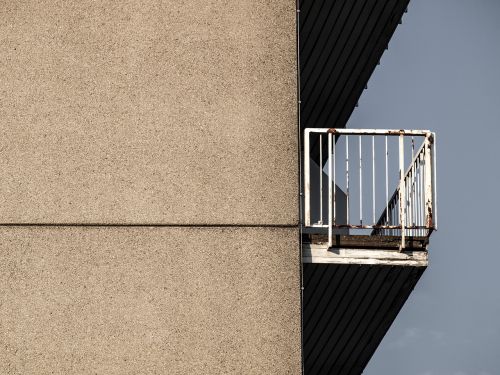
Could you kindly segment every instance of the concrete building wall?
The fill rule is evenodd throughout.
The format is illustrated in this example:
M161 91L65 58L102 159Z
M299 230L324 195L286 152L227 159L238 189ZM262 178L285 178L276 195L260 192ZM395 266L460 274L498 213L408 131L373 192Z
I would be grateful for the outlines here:
M298 225L298 162L297 157L295 1L136 1L6 1L0 6L0 282L0 374L235 374L300 374L300 269Z
M2 222L73 223L264 224L297 224L297 158L295 2L288 0L272 1L137 1L22 1L6 0L0 8L0 217Z
M183 228L16 227L0 229L0 374L279 374L300 373L300 319L298 254L292 255L298 247L296 228Z

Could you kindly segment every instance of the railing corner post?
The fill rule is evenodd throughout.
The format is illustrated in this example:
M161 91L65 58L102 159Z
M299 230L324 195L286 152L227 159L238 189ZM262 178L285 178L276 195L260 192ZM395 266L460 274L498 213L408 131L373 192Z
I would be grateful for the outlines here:
M429 235L433 228L433 186L432 182L433 178L433 162L430 136L425 136L424 157L424 180L425 188L424 192L425 210L425 224Z
M332 165L334 161L332 155L332 133L328 133L328 247L331 247L333 244L333 211L335 203L333 197L334 182L333 179L333 170Z
M311 225L311 220L310 215L311 217L310 196L310 130L305 128L304 135L304 225L307 227Z
M399 207L400 211L399 214L400 218L401 234L401 250L406 247L405 240L405 235L406 217L405 212L406 208L405 195L405 186L404 163L404 135L402 132L399 137L399 170L400 174L399 193Z

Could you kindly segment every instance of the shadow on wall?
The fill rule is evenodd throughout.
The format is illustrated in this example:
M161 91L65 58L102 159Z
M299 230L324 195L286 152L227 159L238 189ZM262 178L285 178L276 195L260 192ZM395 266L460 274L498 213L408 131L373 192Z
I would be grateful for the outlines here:
M323 223L323 225L328 225L328 192L329 176L322 170L320 178L320 168L316 162L311 159L310 168L311 177L310 182L311 199L310 203L311 213L311 224L316 224ZM347 224L347 197L344 191L335 184L336 217L336 224ZM333 228L333 234L349 234L349 230L347 228L343 229L337 229ZM315 233L327 232L327 228L314 228ZM322 192L320 188L322 184ZM321 205L323 208L321 211Z

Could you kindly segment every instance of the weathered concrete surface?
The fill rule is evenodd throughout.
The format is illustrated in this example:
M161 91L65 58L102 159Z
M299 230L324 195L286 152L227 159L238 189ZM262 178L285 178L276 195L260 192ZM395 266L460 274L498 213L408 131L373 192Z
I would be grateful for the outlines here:
M296 224L298 220L297 206L298 178L297 155L295 2L258 0L230 2L219 0L157 1L124 0L119 2L86 0L56 1L33 1L4 0L0 10L0 222L76 223L265 224Z
M4 227L0 231L0 374L300 374L300 301L298 235L295 229L229 228L188 228Z

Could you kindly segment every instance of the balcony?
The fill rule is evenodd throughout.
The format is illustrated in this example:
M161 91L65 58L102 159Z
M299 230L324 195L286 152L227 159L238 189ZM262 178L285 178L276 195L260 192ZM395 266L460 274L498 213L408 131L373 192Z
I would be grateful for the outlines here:
M304 374L309 375L332 373L360 375L428 265L428 238L437 227L436 195L435 134L426 130L392 130L307 128L304 133L304 164L303 173L304 189L302 239L303 279L303 332Z
M316 242L325 243L327 248L338 247L365 248L372 246L386 248L396 247L401 251L408 248L426 248L430 234L437 228L436 179L435 157L436 153L435 134L427 130L386 130L362 129L307 128L304 133L304 204L303 233Z

